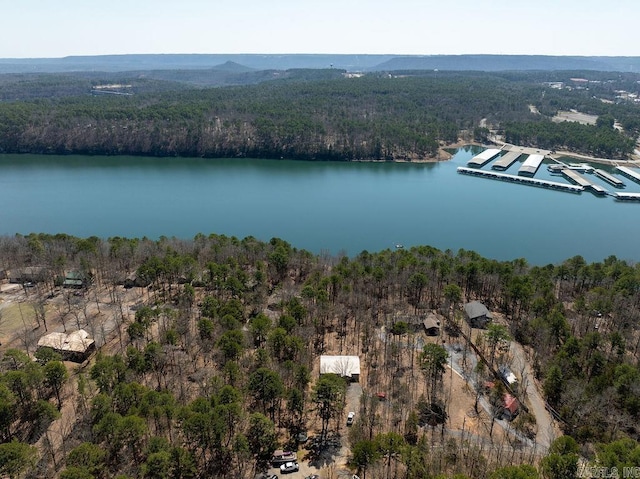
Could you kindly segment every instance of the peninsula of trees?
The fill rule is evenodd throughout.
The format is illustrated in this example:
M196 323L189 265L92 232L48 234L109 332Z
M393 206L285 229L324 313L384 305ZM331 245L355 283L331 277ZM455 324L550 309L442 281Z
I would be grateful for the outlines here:
M633 150L640 126L640 108L632 99L637 96L640 75L596 72L471 72L411 71L354 75L338 69L317 70L257 71L228 66L226 70L156 71L137 73L0 74L0 153L33 153L219 157L285 158L311 160L415 160L437 157L438 148L461 141L485 141L495 134L509 142L548 149L566 149L599 157L626 158ZM551 121L559 110L574 110L599 117L596 125ZM620 100L619 91L628 92L630 100Z
M186 240L163 238L158 240L34 234L0 238L0 262L19 283L2 293L0 367L0 475L14 477L107 478L248 478L264 469L276 449L299 450L300 460L317 465L326 479L340 473L332 463L336 441L349 445L346 468L369 478L577 478L578 464L624 471L640 464L640 267L613 257L591 264L578 255L554 266L532 267L523 260L495 262L470 251L442 251L426 246L339 257L316 256L275 237L268 242L213 235ZM95 338L99 350L83 366L64 361L54 350L36 347L37 338L51 331L71 331L83 328ZM358 397L349 397L356 390L337 375L317 376L320 354L358 354L363 364ZM499 426L490 405L499 403L505 391L494 370L507 363L521 380L510 388L525 408L509 426ZM472 329L464 320L464 303L479 300L495 315L487 330ZM453 428L458 395L471 397L460 431ZM440 335L430 339L420 328L427 314L440 318ZM549 410L555 415L555 441L545 439L542 420ZM454 354L471 389L455 390ZM536 410L531 392L538 384L547 409ZM71 270L83 282L66 289L62 280ZM353 426L344 426L348 400L356 413ZM521 351L526 364L516 370L514 351Z

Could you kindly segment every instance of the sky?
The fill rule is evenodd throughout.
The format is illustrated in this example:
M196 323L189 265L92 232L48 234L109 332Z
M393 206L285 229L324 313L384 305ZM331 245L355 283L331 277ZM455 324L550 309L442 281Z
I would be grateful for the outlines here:
M0 58L36 58L90 55L141 53L303 53L425 55L450 54L514 54L640 56L640 0L322 0L49 0L0 0Z

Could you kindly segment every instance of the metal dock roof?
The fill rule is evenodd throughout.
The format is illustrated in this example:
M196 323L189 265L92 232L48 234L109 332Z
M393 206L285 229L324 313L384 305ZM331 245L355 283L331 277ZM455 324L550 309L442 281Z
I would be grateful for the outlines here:
M493 169L501 170L505 170L511 166L523 153L519 151L509 151L508 153L497 160L492 166Z
M561 171L563 175L576 183L586 189L590 189L596 194L600 195L604 195L608 193L606 189L597 184L593 183L582 175L573 170L565 169Z
M567 169L562 170L563 175L577 184L585 188L591 186L589 185L593 184L580 174L575 171Z
M613 176L607 172L601 169L595 169L595 174L604 180L613 185L617 187L624 187L624 182Z
M539 167L544 159L544 155L532 154L527 158L518 171L518 174L522 174L534 176L537 171Z
M487 149L470 160L466 165L471 166L481 167L487 163L501 152L503 150L497 149Z
M459 173L488 178L497 179L519 183L529 184L535 186L568 191L576 193L580 193L584 188L581 186L570 184L520 176L507 174L486 170L481 170L473 168L458 167L457 172Z
M599 185L592 183L591 183L588 188L589 188L596 194L600 195L604 195L608 194L608 190Z
M640 172L636 170L623 166L618 166L615 168L626 176L635 181L640 183Z
M619 192L616 192L612 193L613 197L617 200L638 201L640 201L640 193Z

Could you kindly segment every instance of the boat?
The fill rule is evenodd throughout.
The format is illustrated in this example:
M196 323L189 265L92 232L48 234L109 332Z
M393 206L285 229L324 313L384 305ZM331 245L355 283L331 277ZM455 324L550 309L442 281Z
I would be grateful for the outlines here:
M551 164L547 166L548 171L552 173L559 173L563 170L569 170L581 172L592 172L595 168L585 163L571 163L567 164L561 163L557 163L555 164Z
M595 168L585 163L569 163L568 167L567 168L571 170L582 172L590 172Z
M396 249L403 249L404 247L403 245L398 243L398 244L395 245Z
M566 166L562 164L551 164L547 166L548 171L554 173L560 173L562 169L566 168Z

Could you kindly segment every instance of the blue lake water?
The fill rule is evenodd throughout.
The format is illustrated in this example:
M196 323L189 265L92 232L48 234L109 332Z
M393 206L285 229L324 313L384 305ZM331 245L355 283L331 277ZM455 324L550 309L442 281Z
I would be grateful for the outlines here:
M487 257L505 260L523 257L533 264L557 263L579 253L589 261L599 261L612 254L633 261L640 260L640 203L624 203L586 193L576 194L457 174L456 169L481 150L468 148L459 150L451 161L434 164L310 162L275 160L112 157L16 155L0 155L0 234L41 232L104 237L117 236L157 238L162 235L189 238L198 233L215 233L242 237L250 235L266 241L275 235L309 251L356 254L363 250L378 251L402 243L406 247L423 244L456 251L460 248L474 250ZM536 177L567 182L549 174L543 165ZM624 178L627 191L640 191L640 186ZM515 173L518 162L506 172ZM615 188L597 181L611 191Z

